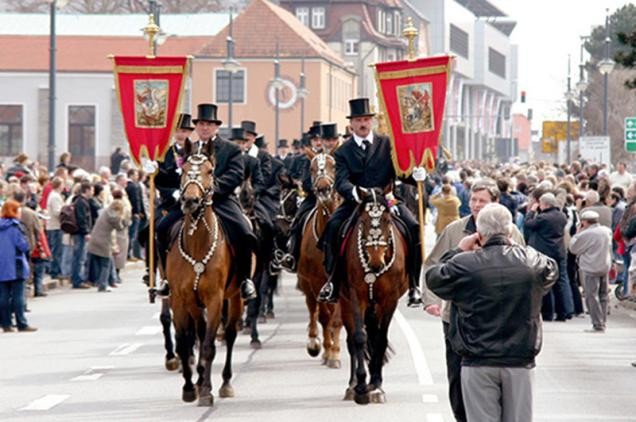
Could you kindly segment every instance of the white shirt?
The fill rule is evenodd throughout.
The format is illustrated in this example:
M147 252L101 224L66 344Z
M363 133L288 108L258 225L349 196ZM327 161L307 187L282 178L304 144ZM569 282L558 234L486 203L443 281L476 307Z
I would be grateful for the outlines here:
M626 191L631 184L633 179L631 174L625 170L625 173L621 175L617 170L610 175L610 183L612 187L617 185L623 187Z
M369 141L370 144L373 144L373 132L370 132L369 135L365 138L360 137L355 134L354 132L353 137L353 138L355 142L358 146L364 150L365 146L364 148L363 141L365 140Z
M247 154L255 158L257 158L258 153L259 149L254 143L247 152Z

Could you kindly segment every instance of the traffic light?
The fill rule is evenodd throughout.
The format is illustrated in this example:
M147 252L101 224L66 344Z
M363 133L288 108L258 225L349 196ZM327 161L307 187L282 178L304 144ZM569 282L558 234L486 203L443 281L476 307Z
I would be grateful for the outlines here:
M521 91L520 94L520 99L521 103L525 103L526 101L526 91Z

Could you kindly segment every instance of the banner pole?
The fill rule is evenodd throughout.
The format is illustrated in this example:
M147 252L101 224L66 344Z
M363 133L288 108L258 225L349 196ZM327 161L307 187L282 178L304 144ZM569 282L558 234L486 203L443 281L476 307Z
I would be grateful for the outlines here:
M149 299L150 303L154 303L156 294L154 287L155 287L155 256L154 252L155 228L155 178L156 172L152 172L149 176L149 233L148 248L147 252L149 257L148 263L149 267Z
M423 188L423 184L422 180L417 182L418 196L418 214L419 220L421 249L422 263L424 263L426 258L425 253L425 222L424 195L425 189Z

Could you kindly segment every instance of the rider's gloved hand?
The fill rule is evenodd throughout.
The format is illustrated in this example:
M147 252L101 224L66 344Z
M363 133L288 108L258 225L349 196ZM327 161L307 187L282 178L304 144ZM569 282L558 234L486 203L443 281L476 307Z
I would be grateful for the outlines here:
M363 198L365 197L368 192L368 189L359 186L355 186L352 191L352 194L356 202L361 203Z
M415 167L412 172L412 176L415 181L419 182L423 182L426 178L427 172L426 174L426 169L423 167Z
M142 168L146 174L151 174L155 173L158 168L158 164L157 162L153 160L149 160L149 159L145 157L141 159L141 164Z
M398 207L397 206L398 202L396 198L394 196L392 192L388 192L390 193L385 194L385 199L389 208L389 210L393 215L398 217L400 216L400 212Z

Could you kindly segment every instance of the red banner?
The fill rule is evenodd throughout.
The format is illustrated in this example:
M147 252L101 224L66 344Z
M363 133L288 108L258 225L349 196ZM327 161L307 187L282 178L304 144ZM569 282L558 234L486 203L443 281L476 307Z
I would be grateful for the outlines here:
M162 160L168 148L176 123L176 117L179 110L184 86L188 73L188 57L114 57L114 72L117 95L121 111L126 134L129 143L131 155L138 165L141 161L142 155L146 155L150 160Z
M434 169L440 140L448 80L451 68L451 56L418 59L413 61L400 61L375 64L380 106L387 119L392 145L392 158L396 173L400 176L409 176L414 167L424 166L430 171Z

